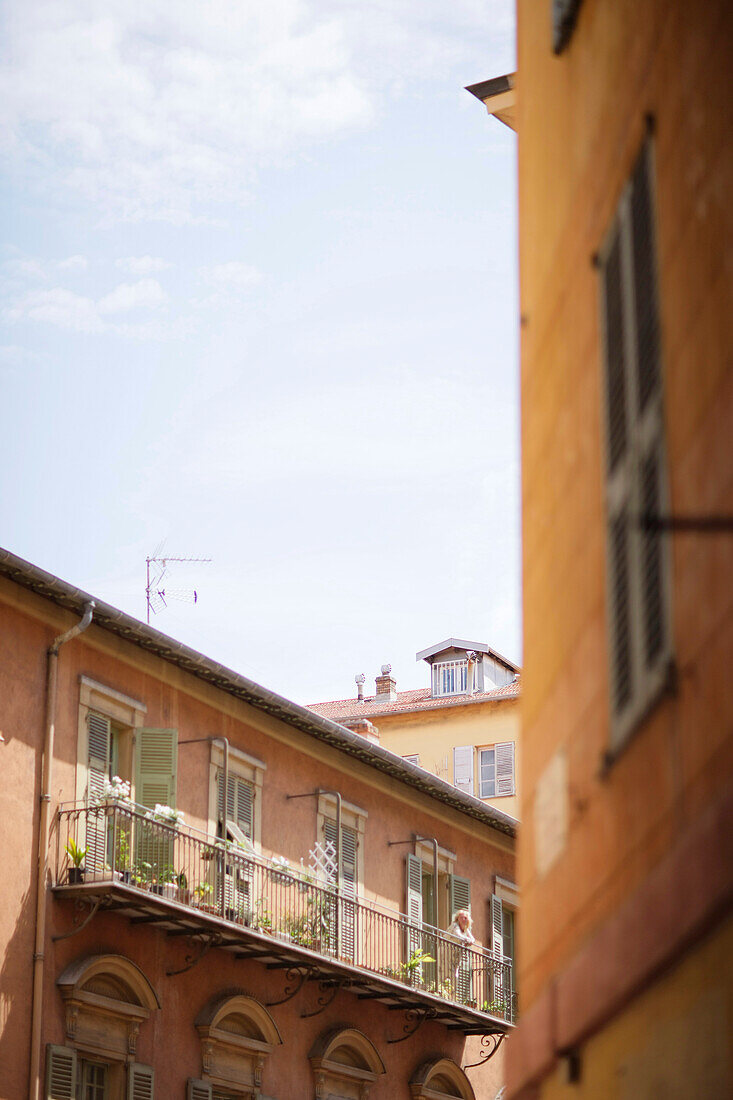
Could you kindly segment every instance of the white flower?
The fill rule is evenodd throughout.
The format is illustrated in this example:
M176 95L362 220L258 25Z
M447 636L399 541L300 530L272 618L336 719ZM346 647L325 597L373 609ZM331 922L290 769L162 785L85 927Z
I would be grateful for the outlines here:
M114 776L111 781L105 778L102 792L97 799L98 802L112 800L123 802L129 802L131 798L131 787L130 782L122 780L120 776Z
M152 814L147 814L148 817L152 816L155 820L178 826L183 824L184 820L184 816L183 812L163 804L156 804Z

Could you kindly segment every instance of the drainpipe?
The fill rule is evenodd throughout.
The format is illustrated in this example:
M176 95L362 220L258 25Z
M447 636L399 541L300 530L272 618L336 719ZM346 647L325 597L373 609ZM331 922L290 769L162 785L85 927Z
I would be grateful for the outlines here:
M58 656L60 647L86 630L91 623L95 605L94 601L89 601L85 606L84 614L80 622L54 639L47 653L47 681L45 735L42 765L37 863L37 888L33 969L32 1016L30 1060L29 1093L31 1100L39 1100L40 1089L41 1033L44 975L44 953L47 904L48 851L50 826L49 819L53 764L58 674Z

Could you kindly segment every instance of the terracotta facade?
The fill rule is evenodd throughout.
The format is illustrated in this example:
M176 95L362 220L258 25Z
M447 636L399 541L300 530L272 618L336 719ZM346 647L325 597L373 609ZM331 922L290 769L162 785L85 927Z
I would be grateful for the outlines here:
M453 853L452 871L470 883L477 941L490 944L488 901L495 875L514 879L514 830L498 824L480 801L419 789L404 779L400 760L382 752L383 768L370 763L368 742L356 738L356 751L338 741L345 732L288 703L269 696L248 701L225 687L226 669L208 678L176 656L175 643L131 620L112 628L114 611L99 604L90 628L60 648L51 795L41 1029L40 1096L56 1096L46 1083L47 1045L78 1051L78 1058L109 1064L105 1097L119 1097L131 1065L153 1068L155 1097L186 1097L190 1080L216 1086L216 1060L232 1058L243 1066L239 1088L219 1086L225 1095L295 1098L335 1095L391 1098L442 1094L493 1098L501 1083L501 1054L464 1074L460 1067L482 1059L481 1034L511 1029L479 988L481 976L459 991L457 962L448 954L447 985L431 997L421 975L407 979L404 965L421 940L405 932L406 862L416 835L438 838L441 851ZM285 883L294 898L309 890L275 868L306 865L330 803L316 791L339 791L346 823L360 817L354 898L359 907L350 953L332 944L306 947L262 921L225 919L215 906L195 908L190 861L187 885L152 886L135 879L133 862L115 863L109 838L94 872L87 853L85 882L74 887L65 846L74 812L57 812L84 792L84 691L106 691L121 713L137 714L132 753L138 752L143 729L177 731L176 803L197 851L211 858L196 829L211 836L212 778L221 768L221 757L208 739L226 736L235 770L241 754L260 768L259 804L253 817L258 883ZM34 1095L29 1081L39 801L46 709L47 652L54 638L80 620L84 599L55 578L50 589L36 582L39 571L5 554L1 581L0 682L3 779L2 848L15 854L3 865L2 882L2 1096ZM394 923L381 957L357 956L367 919ZM87 815L86 833L73 834L90 849L89 791L78 812ZM94 1040L94 1008L107 1022ZM108 808L108 821L118 822L118 809ZM231 1001L244 1007L225 1015Z

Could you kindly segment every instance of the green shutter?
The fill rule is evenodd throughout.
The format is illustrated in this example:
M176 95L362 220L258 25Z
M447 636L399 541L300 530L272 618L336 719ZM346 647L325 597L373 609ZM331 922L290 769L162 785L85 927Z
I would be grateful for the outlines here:
M174 807L176 802L177 741L178 735L176 729L163 729L141 728L136 731L137 747L136 801L141 805L152 808L158 803Z
M498 958L503 958L504 951L503 944L503 907L501 899L497 896L492 894L490 898L491 934L491 949L493 954Z
M471 889L470 880L457 875L450 875L449 881L450 917L452 921L454 915L459 909L464 909L470 912L471 904Z
M136 731L136 802L151 809L157 804L176 806L177 729L164 729L142 728ZM138 827L136 854L136 862L150 864L152 878L162 872L172 864L174 847L172 833L167 827L145 822Z
M187 1100L212 1100L212 1085L202 1080L189 1079L187 1085Z
M77 1084L77 1055L75 1050L61 1046L51 1044L47 1045L46 1069L46 1100L75 1100Z
M131 1063L128 1068L128 1083L127 1100L154 1100L154 1072L153 1067L136 1063Z
M227 805L229 820L234 822L248 839L253 839L253 788L252 784L238 776L230 774L228 780L228 792ZM217 782L218 798L218 818L221 824L224 816L223 781L223 769L218 772Z
M423 903L422 892L422 860L409 853L406 858L406 912L408 921L407 944L407 960L422 947Z
M87 720L88 742L88 767L87 800L89 806L93 807L103 794L105 781L109 778L112 730L109 718L95 713L89 713ZM102 809L98 814L92 813L87 814L86 844L87 852L85 863L88 872L103 872L106 858L107 830L107 820Z

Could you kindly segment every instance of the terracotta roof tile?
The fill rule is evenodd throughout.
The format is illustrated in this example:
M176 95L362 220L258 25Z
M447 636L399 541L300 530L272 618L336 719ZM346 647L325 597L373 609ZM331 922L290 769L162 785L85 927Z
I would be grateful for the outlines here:
M520 693L520 681L515 681L505 686L483 692L476 692L472 695L455 695L432 697L429 688L417 689L397 693L397 698L393 702L378 696L368 696L361 702L352 698L309 704L307 709L334 721L344 718L362 717L369 718L376 716L439 709L451 706L470 705L497 700L518 698Z

